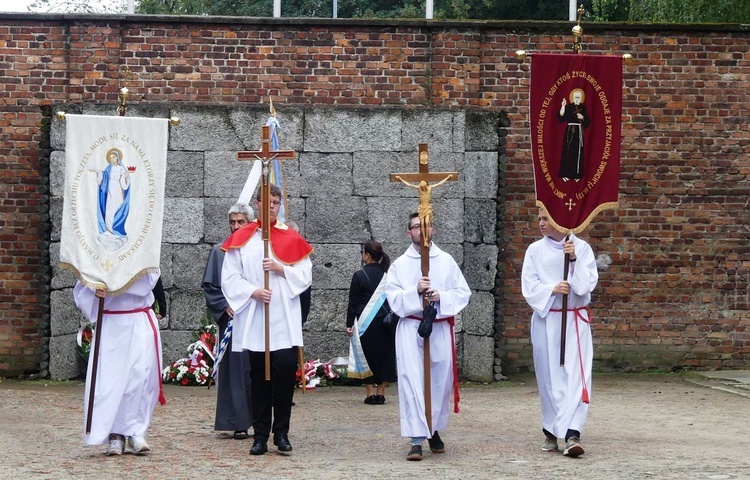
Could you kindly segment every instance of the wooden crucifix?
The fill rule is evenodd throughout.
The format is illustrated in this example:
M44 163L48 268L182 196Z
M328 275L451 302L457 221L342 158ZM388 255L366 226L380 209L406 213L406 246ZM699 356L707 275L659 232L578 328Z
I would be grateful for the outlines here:
M458 181L458 172L429 172L429 165L428 144L419 144L419 168L417 173L395 173L390 175L390 182L401 182L410 187L416 189L419 193L420 202L418 212L420 223L421 240L420 249L421 272L422 276L429 277L429 251L431 239L431 231L433 215L431 203L431 189L448 181ZM431 381L430 358L430 337L425 337L423 343L424 359L424 383L425 415L430 435L432 434ZM428 298L422 297L423 307L426 307L429 302ZM436 183L429 185L431 181Z
M271 150L270 127L266 125L262 127L261 138L261 151L243 151L237 152L237 160L259 160L262 164L262 170L260 183L261 193L261 209L260 216L262 237L264 248L264 258L269 258L270 228L270 192L269 177L272 160L287 160L296 158L296 152L292 150ZM264 304L265 360L265 380L270 380L271 372L270 349L270 304ZM269 290L269 272L264 270L264 289Z

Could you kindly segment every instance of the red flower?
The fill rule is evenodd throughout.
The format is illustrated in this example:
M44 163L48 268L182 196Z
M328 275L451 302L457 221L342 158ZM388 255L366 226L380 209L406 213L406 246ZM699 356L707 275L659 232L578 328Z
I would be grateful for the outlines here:
M186 377L182 379L181 384L184 385L188 385L189 381L187 377Z
M90 343L92 339L92 331L90 327L86 327L82 332L82 343Z

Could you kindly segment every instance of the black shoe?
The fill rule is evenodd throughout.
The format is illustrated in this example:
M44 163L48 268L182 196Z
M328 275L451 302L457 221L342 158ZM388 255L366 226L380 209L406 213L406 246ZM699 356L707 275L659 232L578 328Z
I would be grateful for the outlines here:
M291 443L290 443L286 434L274 434L274 443L278 448L279 452L286 453L291 452L293 449Z
M410 450L406 458L409 461L421 461L422 459L422 449L421 445L412 445Z
M437 431L435 431L432 437L427 440L429 444L431 452L436 453L445 453L445 447L444 443L441 439Z
M253 445L250 450L250 455L262 455L267 453L268 449L267 444L267 440L259 438L255 438Z
M385 403L385 399L384 395L376 395L375 398L375 404L380 405L386 404Z
M365 404L372 405L376 404L377 400L375 395L371 395L367 397L366 397L364 401Z

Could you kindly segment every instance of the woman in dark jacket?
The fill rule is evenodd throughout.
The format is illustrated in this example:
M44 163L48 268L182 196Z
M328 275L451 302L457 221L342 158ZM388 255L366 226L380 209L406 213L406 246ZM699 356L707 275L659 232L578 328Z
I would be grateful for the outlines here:
M368 364L373 375L364 379L366 390L365 404L385 404L385 389L388 383L396 380L395 336L392 331L383 324L383 319L390 310L386 301L377 312L364 333L360 337L361 344ZM364 265L362 269L354 273L350 286L346 330L350 337L353 333L354 318L360 318L365 307L381 281L390 264L390 259L385 253L381 244L374 240L369 240L362 245L361 254Z

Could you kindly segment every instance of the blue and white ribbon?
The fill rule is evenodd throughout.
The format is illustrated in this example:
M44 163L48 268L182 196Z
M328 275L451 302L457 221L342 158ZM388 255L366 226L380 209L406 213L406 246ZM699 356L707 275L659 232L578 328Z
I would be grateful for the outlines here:
M215 359L211 375L215 382L218 375L218 371L220 363L225 353L230 341L232 333L233 327L233 318L230 318L227 324L227 327L224 332L219 342L217 342L216 347L218 351L215 356Z

